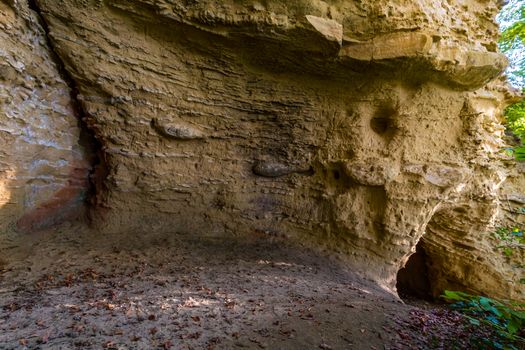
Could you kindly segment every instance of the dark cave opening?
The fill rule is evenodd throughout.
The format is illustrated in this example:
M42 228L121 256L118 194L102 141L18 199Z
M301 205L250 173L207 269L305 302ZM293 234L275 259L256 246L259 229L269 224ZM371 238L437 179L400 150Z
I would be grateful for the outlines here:
M398 271L397 278L397 283L396 285L399 296L403 299L412 299L414 298L432 301L432 292L428 269L429 258L423 247L421 240L416 247L416 252L411 255L405 266Z

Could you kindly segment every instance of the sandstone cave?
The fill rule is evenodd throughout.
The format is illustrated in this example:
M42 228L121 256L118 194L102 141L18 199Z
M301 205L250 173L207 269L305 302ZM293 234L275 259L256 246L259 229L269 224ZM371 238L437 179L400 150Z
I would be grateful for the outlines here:
M0 349L238 349L309 349L430 348L438 338L441 348L473 349L497 334L481 327L464 334L465 321L435 310L433 302L447 289L504 300L525 301L524 241L525 173L519 140L525 140L508 112L525 110L522 94L525 50L522 36L512 34L525 26L525 4L520 0L387 0L223 0L0 0ZM431 324L444 326L425 335ZM422 299L428 301L429 309L419 308Z

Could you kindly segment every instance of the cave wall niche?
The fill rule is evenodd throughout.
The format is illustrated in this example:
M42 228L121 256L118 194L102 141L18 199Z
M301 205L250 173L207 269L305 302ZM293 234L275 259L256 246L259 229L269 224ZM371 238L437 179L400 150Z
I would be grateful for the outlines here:
M427 300L432 299L432 293L431 280L428 271L429 256L425 253L424 245L421 240L416 247L416 251L409 258L405 266L400 269L397 275L397 282L396 286L399 296L403 299L408 299L415 298Z
M514 257L505 257L497 247L502 243L493 237L493 233L498 226L506 224L502 220L504 214L495 208L499 207L498 197L485 197L483 201L476 199L443 207L434 214L426 226L423 234L416 246L416 250L397 274L397 291L401 298L416 298L436 301L445 290L460 291L475 295L484 295L505 299L509 298L518 300L523 297L523 288L519 283L520 269L516 268L518 260L523 258L518 254Z
M502 281L501 271L506 263L498 260L499 255L491 253L493 249L490 238L491 229L494 225L495 198L488 198L484 201L456 203L452 205L445 205L434 213L425 228L423 235L415 247L415 251L408 259L404 266L398 271L396 287L400 297L407 300L413 299L438 300L445 290L461 291L473 294L486 294L489 290L493 295L498 292L496 284ZM479 251L485 251L485 258L479 255Z

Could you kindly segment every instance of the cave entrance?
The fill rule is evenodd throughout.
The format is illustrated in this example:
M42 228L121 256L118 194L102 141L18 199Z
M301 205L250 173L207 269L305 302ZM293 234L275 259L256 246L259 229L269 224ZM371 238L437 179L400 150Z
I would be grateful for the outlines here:
M432 300L432 290L428 270L429 262L429 258L423 246L422 240L420 240L416 247L416 252L411 255L405 266L398 271L396 285L399 296L403 299L415 299L413 298L428 300Z

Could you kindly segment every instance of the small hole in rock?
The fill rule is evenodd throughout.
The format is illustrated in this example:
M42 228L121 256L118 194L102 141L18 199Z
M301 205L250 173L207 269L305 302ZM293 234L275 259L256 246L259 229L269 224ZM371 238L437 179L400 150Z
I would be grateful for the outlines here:
M340 178L340 172L338 170L334 170L333 173L333 175L334 179L339 180Z
M390 107L383 107L379 108L370 122L370 126L374 132L380 135L386 134L390 131L394 129L394 122L392 117L396 114L396 111Z
M389 119L385 118L381 118L377 117L378 118L373 118L371 121L371 127L373 131L380 135L386 133L390 127L390 123Z

